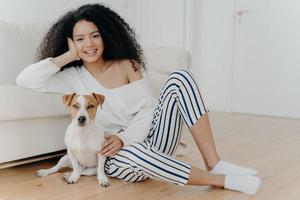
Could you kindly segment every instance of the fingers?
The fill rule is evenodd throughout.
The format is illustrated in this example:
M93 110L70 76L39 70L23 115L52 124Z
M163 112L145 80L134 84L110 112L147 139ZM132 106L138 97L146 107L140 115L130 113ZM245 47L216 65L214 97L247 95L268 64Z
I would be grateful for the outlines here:
M73 42L71 38L68 37L67 39L68 41L68 45L71 46Z
M104 157L106 157L116 155L119 150L119 148L115 146L112 145L108 147L102 152L101 156L102 155Z
M72 39L68 37L67 40L68 41L68 45L69 49L73 50L75 47L74 43Z
M74 42L71 38L68 37L67 39L68 43L69 50L72 54L73 55L75 60L80 60L80 58L77 52Z
M112 135L105 135L105 137L104 135L105 139L109 139L112 138Z
M107 146L106 147L101 149L101 151L97 154L100 155L104 157L112 156L116 155L121 148L122 147L116 146L113 144Z
M107 135L105 136L106 140L102 145L100 150L97 154L101 156L107 157L108 156L113 156L117 154L119 150L123 147L123 144L119 137L118 137L114 135Z
M103 149L112 144L114 141L110 139L108 139L102 144L101 149Z

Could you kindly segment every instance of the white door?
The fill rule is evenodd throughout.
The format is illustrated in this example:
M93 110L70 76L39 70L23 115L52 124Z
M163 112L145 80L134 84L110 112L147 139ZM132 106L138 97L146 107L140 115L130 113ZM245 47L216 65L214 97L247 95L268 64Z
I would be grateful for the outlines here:
M236 0L235 9L235 23L233 51L233 74L232 97L232 111L236 112L257 114L300 118L300 0Z

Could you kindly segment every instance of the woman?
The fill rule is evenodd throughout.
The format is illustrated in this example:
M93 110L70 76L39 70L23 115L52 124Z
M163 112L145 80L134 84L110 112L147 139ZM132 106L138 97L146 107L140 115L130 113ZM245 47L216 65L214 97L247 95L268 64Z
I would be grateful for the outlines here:
M101 113L98 118L107 132L110 133L98 154L107 157L105 168L108 175L128 181L139 181L149 178L167 181L181 185L210 185L243 192L250 194L255 194L260 184L260 179L255 176L257 172L222 160L218 156L214 142L207 112L200 94L198 87L190 73L185 70L178 70L171 73L162 90L157 103L153 102L153 96L146 82L142 76L142 70L144 66L141 48L136 41L134 33L127 23L117 14L105 6L97 4L83 6L66 14L54 24L46 35L39 49L39 57L40 61L25 68L17 78L17 85L23 87L44 92L57 92L65 94L74 93L85 94L93 92L103 94L106 98ZM178 145L183 121L187 124L192 135L203 157L207 172L172 157Z

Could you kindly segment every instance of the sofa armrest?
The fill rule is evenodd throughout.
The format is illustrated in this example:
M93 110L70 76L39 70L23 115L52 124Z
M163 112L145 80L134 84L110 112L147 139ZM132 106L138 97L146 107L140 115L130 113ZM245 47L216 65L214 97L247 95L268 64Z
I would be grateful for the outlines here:
M18 87L13 85L0 85L0 121L20 120L38 118L60 116L68 115L67 109L64 106L62 102L62 95L60 94L44 93L36 92Z

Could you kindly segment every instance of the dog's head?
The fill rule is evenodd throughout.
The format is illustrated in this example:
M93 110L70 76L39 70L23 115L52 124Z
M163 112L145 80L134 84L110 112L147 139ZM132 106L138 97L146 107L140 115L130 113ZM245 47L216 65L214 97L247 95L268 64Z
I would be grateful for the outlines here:
M72 118L73 123L77 126L78 126L82 127L87 126L91 123L90 122L94 120L97 112L98 107L100 107L103 103L105 98L103 95L99 94L92 93L91 95L78 95L74 93L72 94L63 96L63 101L65 105L69 108L70 114Z

